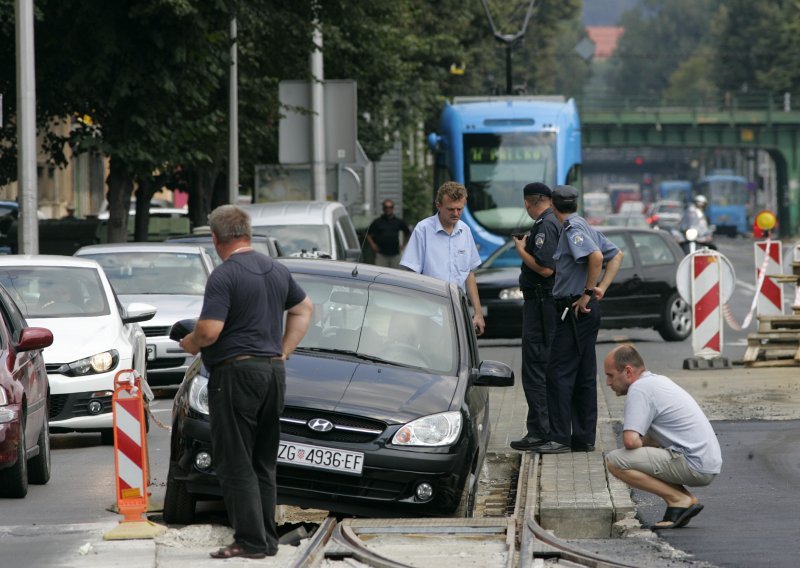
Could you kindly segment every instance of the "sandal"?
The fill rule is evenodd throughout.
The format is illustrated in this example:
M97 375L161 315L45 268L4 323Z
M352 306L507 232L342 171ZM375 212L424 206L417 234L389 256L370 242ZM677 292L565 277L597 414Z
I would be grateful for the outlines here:
M668 529L680 528L686 526L692 518L702 511L704 505L697 503L685 508L681 507L667 507L663 519L659 522L671 524L656 524L651 527L651 530Z
M237 543L234 543L219 549L215 552L211 552L210 555L212 558L221 559L240 557L251 559L262 559L266 557L266 552L256 552L247 550Z

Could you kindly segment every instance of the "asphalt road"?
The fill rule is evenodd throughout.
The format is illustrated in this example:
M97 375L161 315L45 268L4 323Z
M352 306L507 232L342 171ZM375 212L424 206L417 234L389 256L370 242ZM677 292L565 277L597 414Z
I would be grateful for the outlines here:
M748 568L757 567L793 567L798 565L800 553L800 515L797 508L800 503L800 421L755 422L713 422L719 439L723 455L723 471L710 486L695 490L698 497L705 506L704 510L683 529L658 531L661 538L674 547L691 554L694 559L711 562L719 566ZM649 494L635 490L634 497L641 520L649 526L662 518L664 502Z

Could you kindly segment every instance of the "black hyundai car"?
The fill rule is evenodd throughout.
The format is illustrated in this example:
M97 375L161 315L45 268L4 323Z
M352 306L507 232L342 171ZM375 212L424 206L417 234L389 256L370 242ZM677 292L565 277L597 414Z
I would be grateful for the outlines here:
M676 274L678 265L685 255L668 232L649 229L597 226L624 254L623 262L617 275L601 302L601 327L605 329L634 328L655 328L666 341L682 341L691 334L691 306L677 293ZM475 273L480 299L486 321L486 327L483 338L521 338L523 300L518 281L521 262L513 244L510 240L492 254Z
M469 516L490 433L488 386L513 386L512 368L503 363L481 360L465 296L455 285L404 271L341 262L301 259L281 259L314 303L313 319L307 334L287 363L287 382L277 474L279 503L329 510L334 513L376 516L441 515ZM191 524L197 500L219 497L208 418L207 373L198 358L187 373L175 397L170 462L164 508L164 521Z

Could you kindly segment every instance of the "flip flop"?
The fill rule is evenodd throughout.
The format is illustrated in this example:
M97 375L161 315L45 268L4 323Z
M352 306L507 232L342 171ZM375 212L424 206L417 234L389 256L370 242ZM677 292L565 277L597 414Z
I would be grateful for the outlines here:
M675 528L679 528L684 527L688 525L689 521L703 510L704 505L700 503L697 503L690 506L684 514L682 515L682 519L675 523Z
M262 559L266 557L266 552L256 552L247 550L237 543L234 543L219 549L215 552L210 553L211 558L222 559L240 557L251 559Z
M652 525L651 530L680 528L687 525L691 518L695 516L703 509L703 505L698 503L686 508L682 507L667 507L663 518L661 522L669 522L672 524L664 525Z

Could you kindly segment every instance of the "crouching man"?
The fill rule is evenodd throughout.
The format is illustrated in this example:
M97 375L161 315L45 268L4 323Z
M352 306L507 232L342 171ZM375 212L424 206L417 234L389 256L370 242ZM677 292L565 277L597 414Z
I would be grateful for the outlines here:
M685 486L700 487L709 485L720 471L722 463L720 446L710 423L693 397L667 377L654 374L646 369L642 358L632 345L621 345L612 350L603 361L607 383L618 396L627 395L624 407L623 438L624 448L611 451L606 457L609 472L630 486L655 494L666 502L666 510L662 520L654 525L651 529L668 529L684 527L703 509L703 505Z

